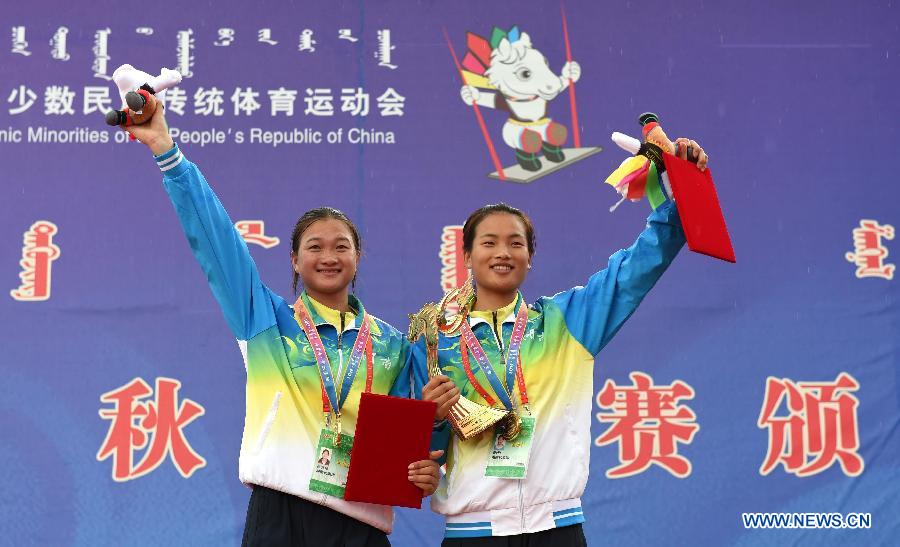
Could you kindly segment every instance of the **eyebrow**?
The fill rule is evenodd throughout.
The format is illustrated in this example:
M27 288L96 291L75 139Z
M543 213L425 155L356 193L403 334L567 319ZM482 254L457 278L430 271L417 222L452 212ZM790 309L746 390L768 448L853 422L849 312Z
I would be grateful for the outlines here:
M310 242L323 240L323 237L319 236L314 236L305 240L306 243L310 243ZM344 241L351 242L351 239L343 235L336 238L335 241Z
M486 234L482 234L477 237L482 238L497 238L501 237L497 235L492 233L488 233ZM524 239L526 238L524 234L518 233L516 233L506 237L510 238L519 237Z

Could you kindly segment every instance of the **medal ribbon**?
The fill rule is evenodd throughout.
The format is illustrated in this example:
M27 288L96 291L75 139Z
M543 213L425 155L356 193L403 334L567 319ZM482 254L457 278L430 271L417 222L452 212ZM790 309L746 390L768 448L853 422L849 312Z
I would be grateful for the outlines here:
M517 382L522 404L527 404L528 400L521 363L520 350L527 322L527 307L523 301L518 311L509 344L506 362L506 387L503 386L495 374L482 346L466 320L461 324L461 339L460 348L465 371L470 382L490 406L494 406L495 400L478 381L472 371L468 355L470 349L476 361L490 383L493 390L504 406L509 411L514 410L511 398L513 382Z
M361 325L349 359L341 386L340 399L335 390L335 384L329 359L322 341L312 320L308 308L300 295L295 304L295 317L306 335L315 356L318 365L322 391L323 412L328 415L334 408L336 414L340 417L340 411L350 391L351 386L357 373L363 352L366 352L366 378L365 391L370 393L373 379L373 360L370 330L369 317L367 313L363 312Z

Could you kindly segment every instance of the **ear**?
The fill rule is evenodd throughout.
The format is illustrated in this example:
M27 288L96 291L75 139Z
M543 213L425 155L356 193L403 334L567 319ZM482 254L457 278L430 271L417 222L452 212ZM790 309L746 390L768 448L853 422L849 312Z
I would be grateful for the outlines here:
M498 56L502 59L508 58L510 54L511 46L508 40L504 37L498 45L496 49Z
M465 267L469 269L471 269L471 253L469 252L464 252L464 257Z
M531 48L532 46L531 42L530 37L527 33L523 32L522 32L518 41L519 42L523 44L527 48Z
M298 254L292 251L290 255L291 256L291 260L292 266L294 271L299 274L300 272L299 258Z

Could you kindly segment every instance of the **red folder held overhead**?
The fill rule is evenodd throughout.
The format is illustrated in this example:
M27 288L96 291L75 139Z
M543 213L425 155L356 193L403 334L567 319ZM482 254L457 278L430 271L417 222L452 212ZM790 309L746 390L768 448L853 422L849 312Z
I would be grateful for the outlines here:
M433 401L424 401L367 393L362 393L344 499L354 501L415 508L421 508L423 492L408 480L408 467L412 462L428 459L431 434L437 406Z
M664 154L666 172L674 194L676 204L689 247L693 251L734 263L736 259L723 214L718 199L710 170L700 171L695 164L669 154Z

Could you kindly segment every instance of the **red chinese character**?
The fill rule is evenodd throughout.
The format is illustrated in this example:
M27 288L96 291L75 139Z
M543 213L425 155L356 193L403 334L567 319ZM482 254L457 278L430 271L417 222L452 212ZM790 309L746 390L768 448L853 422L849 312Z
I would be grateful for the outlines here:
M858 476L864 468L864 462L857 452L859 448L859 440L856 409L860 401L849 392L858 391L859 383L848 373L841 373L833 383L817 383L809 382L795 383L788 379L767 378L766 397L757 423L761 429L769 428L768 452L759 474L768 475L780 461L786 470L800 477L809 476L823 471L838 461L844 473L849 476ZM783 400L786 404L786 416L775 416Z
M853 237L855 252L845 254L845 258L857 265L856 276L860 278L867 277L879 277L890 280L893 276L895 265L883 263L888 254L887 248L882 245L882 238L892 240L895 234L894 227L890 225L881 225L875 220L860 220L860 227L853 230Z
M154 392L144 380L136 378L128 384L100 396L100 401L114 405L112 409L100 409L99 414L102 418L112 420L105 440L96 457L99 462L113 456L113 480L120 482L137 478L155 470L170 453L177 470L184 478L188 478L199 468L205 466L206 461L194 451L185 438L182 429L193 420L205 413L204 408L189 399L184 399L179 407L178 394L181 384L178 380L163 378L156 379L156 401L140 402ZM149 444L141 462L134 466L134 451L143 449Z
M452 225L443 227L441 239L440 256L442 266L441 271L441 287L445 292L462 286L468 280L468 272L465 264L463 248L463 226Z
M619 442L619 455L620 465L605 472L608 478L620 478L644 472L652 464L657 464L679 478L689 476L692 468L690 461L677 453L678 443L690 443L699 429L694 412L689 407L677 404L680 399L693 399L694 389L683 381L677 381L667 386L654 386L651 376L635 371L630 376L634 385L628 387L618 387L609 379L597 396L598 407L611 409L612 413L597 413L599 422L614 422L594 443L599 446Z
M246 242L259 245L267 249L278 245L281 240L277 237L271 237L264 234L264 221L257 220L236 221L235 226L241 236Z

